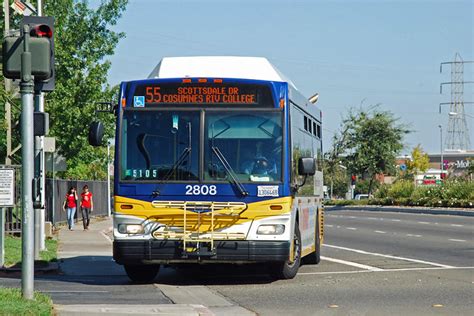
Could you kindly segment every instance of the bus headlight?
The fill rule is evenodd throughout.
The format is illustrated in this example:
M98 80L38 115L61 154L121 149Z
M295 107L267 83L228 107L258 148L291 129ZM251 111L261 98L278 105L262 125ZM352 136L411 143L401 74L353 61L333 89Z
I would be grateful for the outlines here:
M268 225L270 224L266 224L264 225L260 225L257 230L257 234L264 235L280 235L284 233L285 229L285 225L281 224L276 224Z
M144 233L144 229L142 225L138 224L119 224L118 227L118 232L124 234L142 234Z

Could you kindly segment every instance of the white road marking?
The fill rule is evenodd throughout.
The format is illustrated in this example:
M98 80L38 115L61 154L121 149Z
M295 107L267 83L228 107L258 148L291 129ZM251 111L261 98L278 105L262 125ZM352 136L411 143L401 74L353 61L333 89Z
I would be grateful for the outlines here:
M379 231L377 230L373 232L383 234L387 233L384 231Z
M377 253L372 252L368 252L363 250L356 249L344 247L326 244L323 244L323 246L354 252L362 254L370 255L400 260L407 261L429 265L445 268L454 268L453 266L432 262L421 260L403 257L396 256Z
M375 267L366 265L344 260L333 258L322 256L321 255L321 259L328 261L342 264L359 268L367 270L376 271L381 271L382 269Z
M352 227L348 227L345 229L352 230L357 230L357 228Z
M357 217L353 216L348 216L348 218L355 219Z
M466 242L466 240L456 239L449 239L450 241L461 242Z
M326 224L323 226L329 227L333 227L333 225L327 224Z
M378 220L378 218L372 217L367 217L367 219Z
M417 222L420 224L431 224L429 222L419 221Z
M417 238L422 237L422 235L412 234L406 234L406 236L413 237L419 237Z
M411 268L389 269L381 269L376 271L374 270L365 270L343 271L336 271L330 272L332 271L320 272L299 272L298 275L315 275L336 274L342 274L361 273L384 272L394 272L413 271L436 270L457 270L470 269L474 269L474 267L453 267L449 268L437 267L426 267L424 268Z
M399 222L402 220L398 219L393 219L391 221L395 222Z
M451 224L451 226L456 227L462 227L465 225L459 224Z

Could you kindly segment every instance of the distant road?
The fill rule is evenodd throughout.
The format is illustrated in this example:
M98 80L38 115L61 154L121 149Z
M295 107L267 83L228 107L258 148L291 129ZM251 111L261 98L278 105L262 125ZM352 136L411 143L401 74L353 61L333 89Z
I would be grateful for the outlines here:
M400 256L410 257L455 266L474 266L473 240L474 236L474 218L442 215L425 215L398 213L391 213L367 211L336 211L326 213L327 233L326 244L365 250L373 252L396 254Z

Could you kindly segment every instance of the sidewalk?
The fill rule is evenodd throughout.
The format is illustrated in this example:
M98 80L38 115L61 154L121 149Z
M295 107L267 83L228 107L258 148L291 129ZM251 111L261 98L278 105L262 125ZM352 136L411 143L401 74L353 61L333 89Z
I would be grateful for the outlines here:
M67 275L93 275L122 275L125 273L123 267L118 265L111 261L112 253L112 238L109 236L112 229L112 219L106 219L104 220L95 220L89 227L89 231L83 231L82 222L77 222L72 232L66 228L59 230L58 238L59 242L58 251L58 258L60 262L60 268L63 273ZM84 267L90 267L92 263L94 268L85 270Z
M252 312L228 302L222 297L212 292L204 286L194 287L180 287L166 286L162 289L160 285L156 284L146 287L130 283L126 277L123 267L112 261L112 219L95 220L89 227L89 231L84 231L81 222L77 223L73 231L64 228L59 231L58 240L59 240L58 255L60 270L66 277L82 280L98 278L102 280L106 277L109 281L114 279L127 280L118 282L125 282L121 287L134 289L129 292L118 294L123 296L119 304L112 304L110 298L105 297L105 291L97 291L95 299L79 305L71 300L64 301L60 304L54 304L55 315L116 315L165 315L169 316L178 315L190 316L233 315L255 315ZM164 299L149 301L147 305L140 302L140 297L151 294L150 290L160 295ZM69 291L65 287L64 292Z

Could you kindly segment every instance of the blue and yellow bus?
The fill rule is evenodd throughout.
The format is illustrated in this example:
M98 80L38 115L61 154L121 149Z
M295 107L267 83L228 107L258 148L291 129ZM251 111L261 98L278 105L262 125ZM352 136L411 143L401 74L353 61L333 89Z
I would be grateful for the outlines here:
M124 267L132 281L145 282L153 280L162 264L189 263L239 263L266 262L274 275L280 278L294 278L302 261L314 264L320 262L320 249L323 238L323 197L321 163L322 140L321 133L321 111L299 93L292 83L286 79L265 58L237 57L185 57L163 59L148 79L124 82L120 86L119 104L117 110L114 192L114 230L113 259Z

